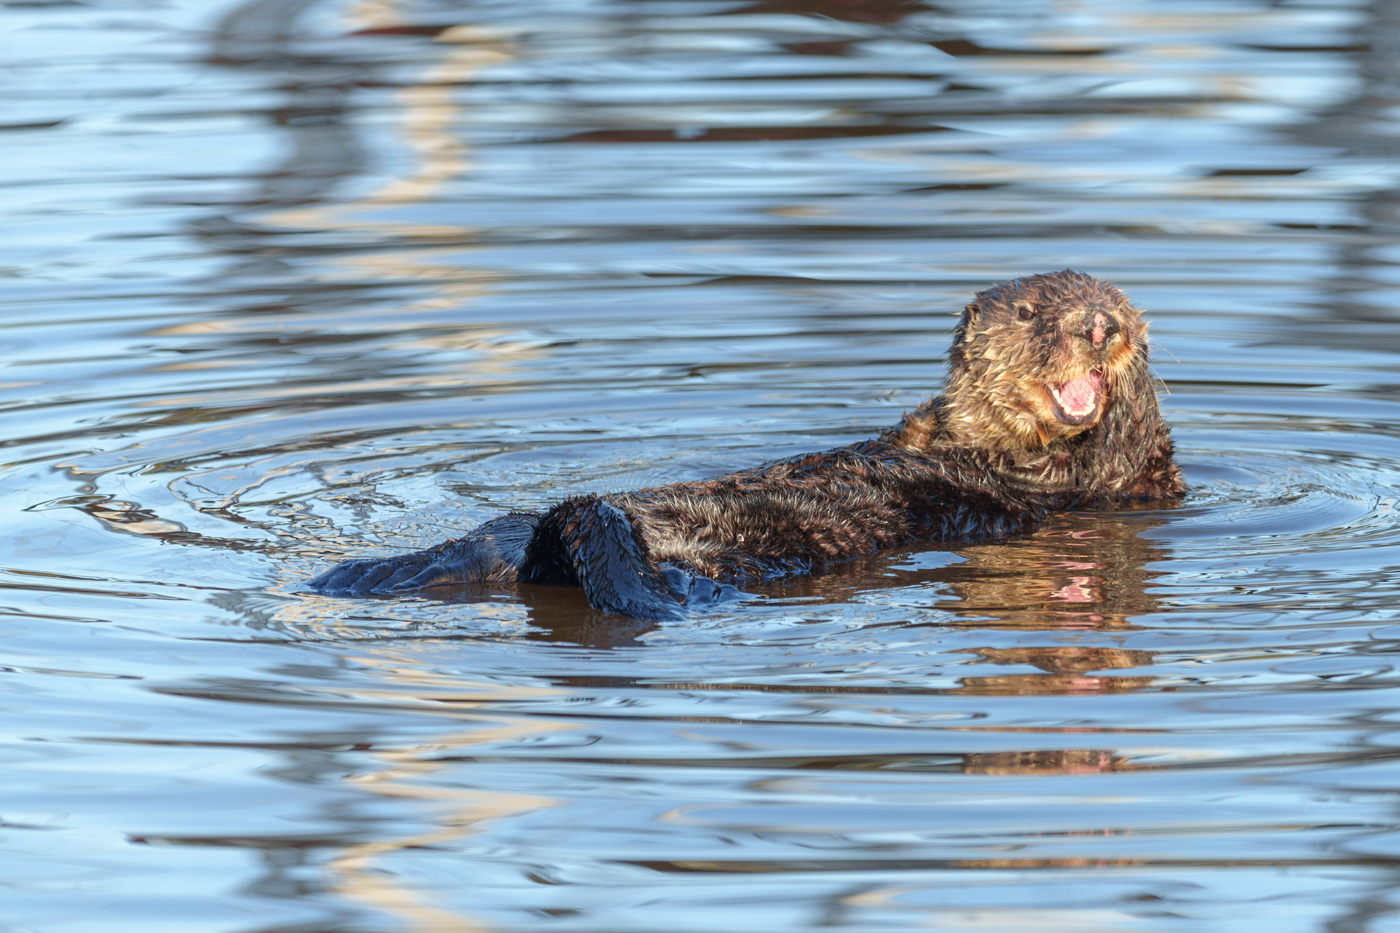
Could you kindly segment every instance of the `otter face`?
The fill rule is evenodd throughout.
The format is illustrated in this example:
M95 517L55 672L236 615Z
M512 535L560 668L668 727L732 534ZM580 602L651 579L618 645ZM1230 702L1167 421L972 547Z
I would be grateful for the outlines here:
M955 336L946 391L948 429L954 436L975 446L1005 449L1041 449L1057 438L1078 435L1097 424L1114 402L1115 390L1134 361L1145 357L1145 322L1121 291L1088 275L1068 270L1023 278L983 291L967 309Z

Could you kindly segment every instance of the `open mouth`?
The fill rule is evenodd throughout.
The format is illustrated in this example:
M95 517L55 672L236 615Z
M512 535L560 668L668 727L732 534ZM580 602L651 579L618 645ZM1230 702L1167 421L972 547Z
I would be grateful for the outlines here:
M1066 424L1079 425L1090 423L1098 416L1102 395L1103 375L1097 371L1091 371L1086 375L1067 382L1047 386L1054 414L1059 421Z

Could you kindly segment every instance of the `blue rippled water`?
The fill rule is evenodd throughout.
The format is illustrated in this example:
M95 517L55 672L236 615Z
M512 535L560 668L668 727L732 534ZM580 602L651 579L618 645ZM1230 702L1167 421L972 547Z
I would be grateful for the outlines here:
M1400 931L1400 581L1400 366L1400 5L1384 2L1061 2L374 0L20 0L0 3L0 449L0 929L382 933L386 931L1189 930ZM597 614L571 589L481 590L441 599L343 601L304 594L300 584L334 558L424 547L492 515L573 494L696 478L873 435L937 388L956 310L990 282L1071 265L1117 283L1150 313L1165 404L1194 491L1177 509L1064 514L1033 535L1000 545L903 550L661 626Z

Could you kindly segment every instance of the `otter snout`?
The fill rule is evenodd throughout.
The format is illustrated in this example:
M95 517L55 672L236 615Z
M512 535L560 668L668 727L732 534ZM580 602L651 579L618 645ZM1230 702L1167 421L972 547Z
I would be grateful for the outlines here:
M1122 329L1122 325L1114 313L1103 309L1089 309L1078 321L1075 330L1075 335L1088 342L1096 350L1102 350Z

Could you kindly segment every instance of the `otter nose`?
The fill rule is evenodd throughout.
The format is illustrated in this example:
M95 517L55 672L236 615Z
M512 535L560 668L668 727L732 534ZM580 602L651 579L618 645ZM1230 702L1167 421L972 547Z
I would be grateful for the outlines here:
M1111 338L1120 332L1121 326L1116 317L1111 312L1095 309L1085 314L1081 321L1081 325L1078 335L1092 344L1095 349L1102 349Z

